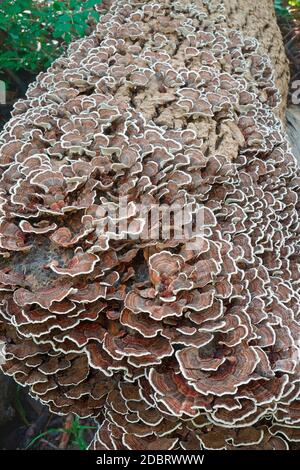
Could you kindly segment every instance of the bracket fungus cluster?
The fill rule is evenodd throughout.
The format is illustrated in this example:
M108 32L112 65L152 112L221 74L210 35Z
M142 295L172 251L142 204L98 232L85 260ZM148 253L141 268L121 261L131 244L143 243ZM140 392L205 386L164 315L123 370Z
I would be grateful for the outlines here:
M258 53L258 41L226 26L226 1L117 0L90 36L78 41L29 87L26 99L16 102L12 117L0 135L1 201L0 250L0 339L5 340L7 361L1 368L56 413L96 417L99 426L92 449L246 449L286 449L289 441L300 440L299 287L299 228L297 210L299 182L295 162L276 112L280 99L269 58ZM147 209L154 204L170 206L175 203L180 207L191 207L192 221L200 209L203 213L201 242L192 250L186 240L141 238L140 234L148 213L138 214L138 203ZM117 205L120 197L128 198L127 229L116 235L109 230L108 207Z

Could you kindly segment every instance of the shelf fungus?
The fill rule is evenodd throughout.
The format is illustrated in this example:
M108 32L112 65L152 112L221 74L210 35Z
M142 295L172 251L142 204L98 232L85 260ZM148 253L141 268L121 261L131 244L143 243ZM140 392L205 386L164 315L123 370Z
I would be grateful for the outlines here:
M0 135L0 211L0 340L6 343L6 360L1 368L57 414L73 413L98 420L99 427L91 449L286 449L290 441L300 441L300 384L299 241L298 203L299 177L278 112L281 102L269 56L263 54L258 40L226 26L227 5L240 2L215 0L175 1L118 0L112 4L91 36L76 41L28 89L26 99L16 102L11 118ZM189 222L193 232L179 238L176 230ZM152 208L175 210L168 220L160 210L154 218Z

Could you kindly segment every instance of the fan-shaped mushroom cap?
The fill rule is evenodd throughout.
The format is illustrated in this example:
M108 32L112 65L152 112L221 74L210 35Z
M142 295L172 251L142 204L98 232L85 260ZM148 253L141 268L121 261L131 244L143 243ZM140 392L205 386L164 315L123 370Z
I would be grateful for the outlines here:
M0 136L0 214L0 339L6 342L7 359L2 369L58 414L73 412L80 416L99 416L100 425L93 446L97 449L245 449L284 449L286 440L299 440L299 233L296 165L276 113L280 100L268 58L259 54L258 42L226 26L225 5L232 2L117 0L90 36L71 43L65 56L58 59L29 87L26 99L16 103L12 116ZM199 230L189 238L143 236L149 222L150 233L167 227L172 234L184 208L185 219ZM177 209L166 225L163 216L151 220L152 205ZM116 210L122 197L128 198L127 213ZM201 214L201 227L196 225Z

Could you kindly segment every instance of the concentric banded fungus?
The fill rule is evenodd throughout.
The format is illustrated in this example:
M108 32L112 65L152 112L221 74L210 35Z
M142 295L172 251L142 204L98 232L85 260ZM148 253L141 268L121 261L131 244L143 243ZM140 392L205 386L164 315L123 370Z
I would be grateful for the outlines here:
M1 338L7 342L7 361L2 369L55 412L94 416L100 421L94 445L98 449L246 448L285 449L289 440L299 440L300 409L299 404L299 232L296 191L299 187L294 158L291 154L277 113L280 102L268 57L261 54L257 40L227 27L226 9L238 1L161 1L117 0L91 36L71 44L66 55L59 59L29 87L26 99L16 103L12 118L0 136L1 170ZM188 207L192 222L200 210L203 214L202 236L192 250L187 241L167 238L158 241L141 237L149 212L139 213L137 205L148 208L153 204L169 206ZM113 221L108 209L117 207L119 198L127 196L128 210L126 217L118 213ZM127 219L126 228L115 234L110 224ZM150 228L162 227L161 217Z

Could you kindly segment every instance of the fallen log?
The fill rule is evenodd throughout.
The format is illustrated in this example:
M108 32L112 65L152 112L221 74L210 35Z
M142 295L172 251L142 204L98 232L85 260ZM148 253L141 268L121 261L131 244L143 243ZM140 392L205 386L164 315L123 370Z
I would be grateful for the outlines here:
M286 137L282 121L286 104L288 69L271 2L213 1L117 1L112 3L93 34L70 45L69 50L29 87L26 99L15 104L13 116L0 135L1 197L1 337L6 343L6 362L1 368L29 390L54 412L98 417L99 427L93 446L97 449L165 449L234 448L286 449L289 441L299 440L299 244L297 167ZM167 222L161 212L153 219L152 206L173 211ZM125 212L120 212L124 197L127 203Z

